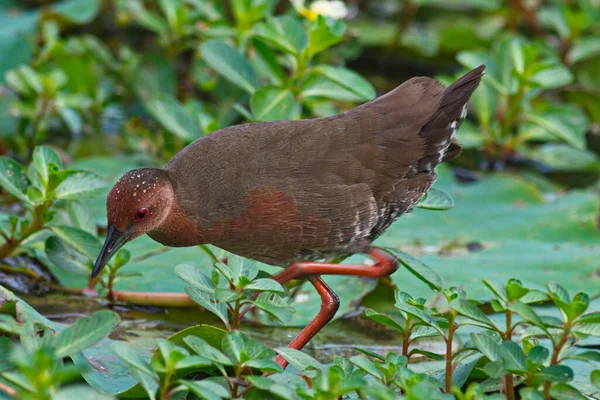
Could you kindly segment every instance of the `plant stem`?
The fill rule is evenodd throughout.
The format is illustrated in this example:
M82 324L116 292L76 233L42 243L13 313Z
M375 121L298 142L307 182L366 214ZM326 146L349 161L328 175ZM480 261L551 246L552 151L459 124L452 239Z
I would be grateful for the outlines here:
M219 260L217 256L215 254L207 245L203 244L198 246L214 261L212 262L219 262Z
M501 138L505 140L509 137L510 134L521 107L521 102L525 93L525 89L524 85L519 82L519 87L516 94L512 95L509 94L507 100L507 106L508 110L504 116L504 119L501 130Z
M20 237L16 238L14 234L0 246L0 261L11 255L28 237L41 230L44 229L44 220L43 216L47 209L50 205L45 203L43 205L34 207L32 212L33 216L31 223L21 231Z
M13 388L0 382L0 391L4 392L10 396L16 398L17 394L17 391Z
M509 372L503 379L503 382L505 393L507 400L515 400L514 387L513 374ZM506 330L504 339L510 341L512 337L512 311L506 309Z
M410 342L410 337L411 331L410 324L410 320L408 317L406 320L404 334L403 334L402 355L406 357L408 357L408 349Z
M569 334L570 330L570 326L566 325L562 336L557 345L553 342L553 351L550 363L550 365L554 365L558 364L559 356L568 339ZM550 399L550 388L552 383L549 381L544 382L544 399Z
M14 267L6 264L0 264L0 271L3 271L8 273L12 273L21 274L33 279L33 280L40 281L45 281L48 279L46 279L41 275L39 275L33 271L29 269L25 268Z
M453 367L452 363L453 357L452 351L453 337L455 328L454 324L455 320L455 316L452 312L449 320L448 335L446 339L445 338L446 344L445 369L445 390L447 394L451 393L452 389L452 379Z
M389 51L395 51L399 46L400 42L403 35L411 25L419 9L419 5L415 4L410 0L403 0L403 7L398 16L396 27L393 37L388 46Z
M197 307L198 305L187 294L183 293L159 292L146 292L124 291L113 291L111 300L125 302L131 304L156 306L161 307Z

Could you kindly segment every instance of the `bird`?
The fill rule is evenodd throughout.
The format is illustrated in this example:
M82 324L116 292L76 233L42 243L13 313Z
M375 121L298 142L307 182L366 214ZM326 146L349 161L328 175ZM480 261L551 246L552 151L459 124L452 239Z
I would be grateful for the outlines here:
M311 119L247 123L221 129L197 139L181 150L162 168L140 168L124 173L107 195L107 235L92 271L92 278L96 278L112 256L126 243L144 234L165 246L180 247L210 244L235 254L285 269L272 277L282 284L294 279L309 279L321 297L321 311L287 346L299 350L333 318L339 307L339 298L322 279L321 275L351 275L367 277L385 277L397 270L397 260L384 250L371 244L398 218L412 210L436 180L436 165L458 156L462 149L456 137L467 110L467 103L480 82L486 66L482 65L465 74L447 87L430 77L414 77L386 94L337 115ZM326 260L358 253L368 254L374 261L373 265L330 264ZM279 355L277 360L284 368L287 363Z

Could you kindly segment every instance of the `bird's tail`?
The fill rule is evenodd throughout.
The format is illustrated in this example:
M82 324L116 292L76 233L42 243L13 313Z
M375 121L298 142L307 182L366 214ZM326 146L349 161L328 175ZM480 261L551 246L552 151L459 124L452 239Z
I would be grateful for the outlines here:
M445 89L443 95L439 108L432 118L422 128L420 135L427 138L432 148L429 153L437 153L442 156L440 162L449 160L459 155L462 149L460 145L455 139L456 133L460 126L466 115L466 105L471 96L478 86L480 82L486 65L480 65L480 66L468 72Z

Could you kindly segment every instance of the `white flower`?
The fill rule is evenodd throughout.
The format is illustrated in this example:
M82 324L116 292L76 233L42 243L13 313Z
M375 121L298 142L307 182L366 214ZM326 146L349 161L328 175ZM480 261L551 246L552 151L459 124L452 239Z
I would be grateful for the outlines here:
M310 20L316 20L319 15L335 19L344 19L348 14L348 9L342 0L318 0L311 3L309 8L305 7L305 0L290 0L294 8L302 15Z
M310 4L310 10L319 15L336 19L341 19L345 18L348 14L348 10L346 6L343 1L339 0L318 0Z

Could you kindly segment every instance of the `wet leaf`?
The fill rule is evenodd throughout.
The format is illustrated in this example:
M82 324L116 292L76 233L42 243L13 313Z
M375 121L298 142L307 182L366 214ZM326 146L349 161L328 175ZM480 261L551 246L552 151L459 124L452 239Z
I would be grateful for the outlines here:
M321 364L316 360L312 357L298 350L293 349L285 347L281 347L279 348L273 349L286 360L292 366L297 370L301 372L305 372L312 369L321 370L322 368Z
M420 208L432 210L448 210L454 207L454 200L447 193L442 190L435 188L431 188L425 195L417 204L415 207Z
M10 194L27 204L31 204L31 202L25 193L29 185L29 179L20 164L10 158L4 157L0 157L0 186Z
M183 338L184 343L188 346L195 352L203 357L216 363L217 364L229 366L233 365L232 361L218 349L212 346L205 340L199 337L195 336L188 336Z
M56 152L50 148L46 146L37 146L33 152L33 160L35 167L45 188L47 186L50 174L51 163L52 164L62 170L62 162L60 158Z

